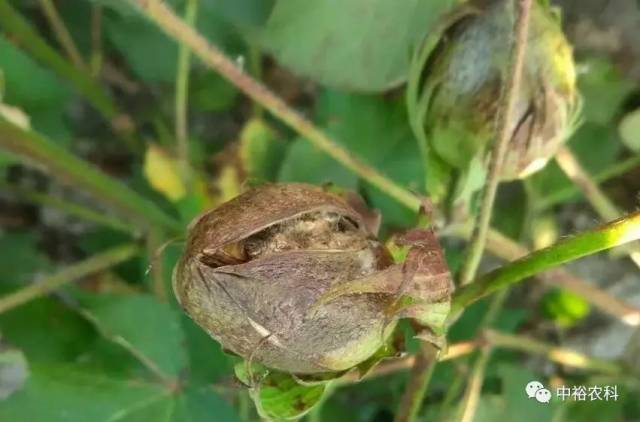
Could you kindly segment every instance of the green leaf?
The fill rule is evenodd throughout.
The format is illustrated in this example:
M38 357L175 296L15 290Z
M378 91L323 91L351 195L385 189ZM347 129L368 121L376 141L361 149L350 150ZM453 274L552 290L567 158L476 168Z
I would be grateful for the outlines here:
M500 365L498 370L502 383L502 390L506 405L505 413L503 415L503 420L516 420L526 422L530 421L532 422L553 420L553 415L560 403L556 402L553 392L551 402L547 404L540 403L533 398L529 398L525 392L526 385L531 381L538 381L546 385L546 389L553 389L547 382L536 374L520 366L510 365Z
M603 59L597 59L593 58L585 62L585 67L587 71L580 75L578 82L579 89L584 100L582 113L585 120L589 122L607 125L613 120L618 113L623 101L634 89L635 85L632 81L625 79L612 63Z
M398 98L386 99L374 96L345 94L332 91L325 91L318 100L318 118L331 134L351 152L395 181L408 189L418 192L422 191L424 178L421 156L408 123L404 101ZM364 183L364 191L372 206L379 209L383 216L383 223L388 226L408 227L414 224L415 214L373 186Z
M127 17L115 16L107 16L105 20L106 33L108 38L126 59L132 70L138 77L148 82L174 82L176 73L178 49L176 43L159 30L156 26L141 16L132 15Z
M422 1L418 0L353 0L346 2L342 0L317 0L310 2L295 0L278 0L266 25L262 38L264 46L275 56L277 60L297 73L331 87L347 90L375 92L382 91L399 84L406 79L410 53L413 48L436 22L438 18L457 2L453 0Z
M169 392L161 386L137 381L110 379L91 372L84 372L68 366L40 365L32 365L31 376L24 390L19 392L0 404L0 419L5 420L62 421L77 420L91 421L106 420L122 414L123 418L132 412L168 398Z
M248 178L253 179L271 181L275 180L277 175L282 156L287 145L277 137L275 131L263 121L259 119L253 119L247 122L240 135L240 150L239 152L241 161Z
M350 172L326 154L315 147L309 142L303 139L296 139L289 147L279 172L278 180L282 182L305 182L314 184L333 183L343 188L355 189L357 185L357 177Z
M270 420L279 421L296 420L307 413L321 401L327 387L327 383L319 383L312 385L302 385L290 374L274 371L270 371L259 365L253 365L252 372L253 380L259 380L250 390L250 394L261 417ZM235 372L237 377L246 384L251 385L252 383L246 371L246 366L244 362L235 365Z
M28 56L18 49L2 35L0 35L0 65L5 79L4 84L5 88L4 99L7 103L21 106L28 112L36 109L41 110L49 108L59 108L71 96L68 90L51 71L42 67Z
M185 349L185 340L178 313L168 304L160 302L152 296L143 294L118 296L114 295L94 295L81 292L76 293L84 309L83 313L96 327L104 336L122 346L128 350L142 361L147 361L165 376L177 377L187 365L187 353Z
M80 421L157 421L180 422L184 421L201 422L216 420L234 422L240 420L230 406L209 388L196 389L191 387L184 387L180 389L171 389L166 386L133 379L117 378L98 374L71 366L34 365L26 388L0 403L0 419L10 421L23 421L27 420L57 422Z
M187 350L189 359L189 378L192 383L204 385L209 385L232 373L235 358L223 352L221 346L206 333L202 328L198 326L186 315L182 315L181 322L186 339Z
M189 86L189 101L191 106L200 111L209 112L218 112L226 110L232 106L238 96L238 90L219 75L207 69L193 72Z
M624 144L631 150L635 152L640 152L640 108L627 114L622 120L618 128L620 136Z
M2 256L2 270L3 282L0 286L0 292L4 293L13 290L22 284L31 281L37 271L45 271L49 269L50 265L48 260L44 254L38 249L36 235L32 232L11 232L0 235L0 256Z

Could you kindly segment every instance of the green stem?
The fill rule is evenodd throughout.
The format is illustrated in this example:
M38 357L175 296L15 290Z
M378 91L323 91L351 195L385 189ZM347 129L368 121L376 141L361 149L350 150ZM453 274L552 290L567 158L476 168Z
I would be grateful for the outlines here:
M520 335L514 335L490 329L484 332L485 340L494 347L506 348L512 350L517 350L528 353L546 356L550 360L557 363L571 367L595 371L599 373L611 375L615 376L623 373L623 369L618 363L584 355L573 350L552 345Z
M493 292L507 287L524 279L560 265L597 252L615 247L640 239L640 211L627 216L595 229L583 232L559 242L547 248L536 251L496 270L482 276L472 283L457 290L453 297L451 314L455 315L467 306L481 298Z
M486 369L493 350L491 346L487 345L481 349L480 354L475 363L471 372L469 381L457 416L455 420L462 422L472 422L475 416L480 397Z
M136 245L127 244L117 247L67 267L58 272L15 292L0 298L0 314L23 304L38 297L48 294L64 285L75 281L109 268L120 263L124 262L133 257L141 251Z
M0 188L11 192L18 196L35 203L56 208L66 213L97 224L127 233L135 231L134 227L125 223L118 219L70 201L33 190L10 185L0 182Z
M9 32L22 47L39 60L45 63L57 73L71 82L94 106L107 120L111 120L118 115L117 109L111 98L105 94L99 84L69 63L47 44L22 16L11 6L7 0L0 0L0 23L5 31Z
M423 403L426 393L428 385L436 365L438 352L432 344L426 343L422 343L419 351L416 355L411 369L410 376L401 401L398 412L394 419L395 422L406 422L416 420Z
M154 225L178 232L183 229L177 221L160 210L154 203L139 195L121 182L106 175L90 163L78 158L48 139L36 133L24 130L1 118L0 119L0 147L24 160L26 164L42 168L60 181L83 189L97 200L109 205L129 218L143 229Z
M603 183L610 179L620 176L639 166L640 166L640 155L636 155L626 159L615 163L593 176L593 180L599 184ZM555 205L577 197L578 197L581 192L577 186L571 184L571 186L545 196L538 201L535 208L539 211L547 210Z
M131 0L139 5L147 16L158 25L161 29L178 42L189 46L193 53L209 66L217 71L231 83L237 87L253 100L261 104L270 112L301 135L305 139L369 183L407 207L415 211L419 210L420 202L418 197L363 162L324 133L299 113L287 105L285 101L280 98L241 69L218 48L211 44L199 33L174 14L170 8L161 0Z
M188 94L189 76L191 60L190 50L188 46L182 43L179 49L175 97L175 126L177 146L178 158L180 164L181 176L186 187L191 186L191 172L189 154L188 123ZM188 0L186 5L185 16L185 21L188 25L193 26L196 18L197 12L198 0Z
M583 167L568 147L562 147L555 156L556 161L562 170L567 176L582 192L599 216L606 220L613 220L619 217L622 213L618 208L606 195ZM640 249L630 247L625 250L632 261L640 268Z
M480 355L476 357L471 374L463 399L459 407L458 420L465 422L472 420L476 412L482 388L485 372L491 356L492 350L491 346L486 345L480 349ZM498 316L508 295L509 289L504 289L495 294L487 311L476 332L481 331L490 326Z
M496 138L492 147L486 184L483 190L480 208L475 224L473 233L467 249L466 258L462 265L459 278L460 284L465 285L469 283L474 279L484 251L495 199L505 157L512 132L515 104L519 93L528 35L530 10L532 0L518 0L519 6L517 16L513 21L513 39L511 43L510 61L506 69L507 78L504 85L503 97L499 108ZM511 7L513 3L510 1L505 4ZM504 36L512 37L511 33Z
M54 2L51 0L39 0L40 6L51 27L52 30L59 43L69 58L77 68L84 72L86 66L73 39L63 21L57 11Z

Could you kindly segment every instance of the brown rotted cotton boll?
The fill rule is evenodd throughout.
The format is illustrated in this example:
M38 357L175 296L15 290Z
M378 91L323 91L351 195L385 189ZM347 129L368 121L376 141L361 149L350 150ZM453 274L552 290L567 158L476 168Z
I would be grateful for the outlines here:
M341 197L310 185L298 184L264 185L251 190L201 216L191 225L185 252L174 270L174 290L180 304L193 319L225 348L243 357L276 369L296 373L313 373L345 370L367 359L381 346L395 326L395 321L388 318L385 312L393 302L394 296L382 294L353 294L339 297L310 312L311 307L326 292L342 283L374 276L392 265L392 260L384 245L375 238L366 215L358 211Z

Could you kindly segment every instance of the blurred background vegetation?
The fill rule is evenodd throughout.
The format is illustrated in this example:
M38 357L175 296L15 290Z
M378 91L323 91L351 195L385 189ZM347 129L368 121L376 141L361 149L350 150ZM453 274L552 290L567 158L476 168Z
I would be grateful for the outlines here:
M184 235L184 228L198 213L231 198L250 185L267 181L327 182L360 192L370 205L382 211L384 237L415 225L415 214L363 180L266 113L215 72L191 56L125 0L0 0L0 118L5 122L0 137L16 136L24 143L0 151L0 421L256 420L257 416L246 392L233 378L233 359L177 309L170 287L171 271L183 245L164 241ZM411 50L453 5L455 0L218 0L171 0L169 5L242 67L367 163L411 191L424 192L420 154L407 120L403 89ZM535 281L516 287L490 327L510 336L525 336L551 347L567 347L614 365L582 370L549 358L547 350L498 348L490 357L475 421L640 420L640 383L618 372L614 363L638 355L638 321L622 321L595 310L584 297ZM563 26L575 49L584 104L583 123L568 143L576 158L619 211L637 209L640 184L640 6L633 0L566 0L557 2L563 11ZM532 249L605 220L554 161L543 170L526 180L502 185L494 213L494 229ZM391 421L408 375L400 370L356 384L340 386L309 416L309 420ZM568 270L632 307L640 307L640 272L624 253L608 253L571 263ZM460 399L474 353L438 364L422 414L426 420L447 419ZM618 385L618 401L554 401L544 406L525 397L524 386L534 378L549 386ZM489 302L483 300L469 308L448 334L451 344L475 343ZM447 256L454 271L459 264L464 243L452 235L444 239ZM8 296L38 281L54 287L22 299ZM97 176L77 162L88 163L110 177ZM493 268L498 260L486 259L482 268ZM127 208L136 218L123 218L121 210ZM64 169L86 177L69 177ZM52 159L60 167L43 165Z

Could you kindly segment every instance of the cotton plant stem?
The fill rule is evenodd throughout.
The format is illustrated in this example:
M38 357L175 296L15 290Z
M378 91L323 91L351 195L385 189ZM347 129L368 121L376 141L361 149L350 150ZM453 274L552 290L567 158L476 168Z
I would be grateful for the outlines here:
M490 293L503 289L526 278L556 267L570 261L601 251L626 244L640 239L640 212L636 212L597 228L586 231L560 241L550 247L539 250L480 277L472 283L458 289L454 294L452 301L452 310L451 315L456 315L467 306Z
M241 69L218 48L210 43L199 33L174 14L172 10L161 0L132 0L139 5L147 16L158 25L161 29L178 42L188 46L195 55L256 102L260 104L272 114L293 129L317 148L326 153L345 167L357 174L369 183L410 209L417 211L420 205L420 199L409 191L394 182L350 153L290 106L261 83L257 81Z
M32 190L10 185L0 182L0 190L5 190L27 200L41 205L55 208L66 213L93 223L126 233L130 233L135 231L135 227L124 222L103 212L99 212L76 203L58 197Z
M495 198L505 156L511 136L514 108L521 80L527 41L531 0L518 0L517 16L514 20L513 38L510 56L510 62L508 66L502 101L499 108L497 130L497 135L491 150L487 180L482 195L481 204L467 252L467 256L461 268L459 279L461 285L469 284L474 278L484 250Z
M640 326L640 308L631 305L611 295L589 282L562 268L556 268L536 275L536 277L544 281L547 285L564 288L582 297L599 310L618 319L625 324L632 326ZM495 230L491 230L488 234L486 248L491 254L506 261L514 261L523 257L532 251ZM444 237L451 236L463 239L469 239L471 229L464 225L455 225L445 229L439 234Z
M175 133L177 145L177 153L180 166L181 176L186 187L191 186L191 174L189 144L188 121L188 91L191 62L191 55L189 47L181 42L179 49L175 94ZM186 4L185 15L184 19L186 24L193 27L197 13L198 0L188 0Z
M49 23L56 39L68 57L78 69L82 71L86 70L86 65L74 41L63 21L57 11L53 0L39 0L40 7Z
M635 155L620 161L612 164L594 175L593 179L595 183L600 184L605 182L610 179L620 176L640 166L640 155ZM552 207L557 204L561 203L578 196L580 193L580 189L574 185L568 187L540 198L540 199L536 205L536 211L544 211Z
M466 387L464 395L459 407L458 420L462 422L471 422L477 410L478 405L484 379L484 375L492 353L493 349L490 345L485 344L480 349L480 353L476 358L473 364L471 375ZM492 299L490 306L479 326L478 331L482 331L491 325L495 320L499 314L508 295L508 289L504 289L496 293Z
M503 95L502 102L499 109L496 139L491 150L487 182L482 194L481 206L467 250L466 258L462 266L459 280L461 285L467 285L473 280L481 259L485 246L487 233L489 229L491 216L503 163L511 133L514 106L520 83L526 47L531 0L520 0L520 6L514 24L514 35ZM417 413L410 410L421 406L426 388L412 390L408 387L402 399L399 414L409 414L407 421L413 421ZM409 381L409 386L416 384L432 369L423 365L423 368L412 370ZM420 356L425 352L421 349L415 363L421 362L426 357Z
M482 347L482 348L470 374L469 381L459 409L459 412L455 420L462 422L472 422L476 413L480 397L486 369L488 363L493 350L493 348L489 345Z
M423 342L419 351L414 358L413 364L410 370L410 376L397 413L394 419L395 422L403 422L414 421L417 417L422 405L430 379L433 373L437 360L438 351L432 344Z
M7 0L0 0L0 26L14 38L18 44L37 59L46 64L58 74L71 82L108 121L112 122L119 114L113 99L104 92L101 86L84 72L76 68L68 62L46 43L31 25L11 6Z
M622 213L618 208L603 192L589 174L582 166L568 147L563 147L558 152L555 157L556 162L567 176L583 193L596 212L603 218L608 221L618 218ZM631 260L640 268L640 248L636 247L628 247L626 251Z
M486 329L483 335L486 342L496 347L504 348L544 356L551 361L558 363L564 366L592 371L603 374L615 376L621 375L625 369L617 362L591 357L567 348L552 345L525 336L510 334L491 329Z
M619 362L592 357L571 349L554 345L520 334L512 334L489 328L487 328L480 332L475 340L461 342L450 345L445 353L438 358L438 362L449 361L463 357L488 345L492 347L510 350L515 350L534 355L544 356L550 361L566 367L588 370L601 374L616 375L624 371ZM415 361L416 355L410 355L402 358L384 361L377 366L363 380L368 380L393 374L411 369ZM360 381L357 373L350 373L336 381L338 386Z
M93 4L91 7L91 43L90 66L91 74L95 79L102 73L103 61L102 36L103 14L102 6L98 4Z
M62 182L84 190L91 195L98 201L108 206L133 222L142 230L148 229L153 226L162 228L176 233L183 231L183 227L177 220L166 214L152 202L130 189L123 183L106 175L92 164L75 156L50 140L36 133L21 128L7 121L0 117L0 147L20 158L25 164L42 169L50 175Z
M32 300L46 295L58 289L66 284L76 281L114 266L120 263L124 262L140 253L140 248L136 245L128 244L119 246L102 253L93 256L85 260L67 267L52 275L48 276L43 279L6 296L0 297L0 314L15 308Z
M149 272L152 280L152 290L154 294L159 301L166 302L167 300L167 294L164 281L164 267L162 257L161 255L156 260L157 252L162 248L163 232L152 228L146 236L147 256L151 259Z

